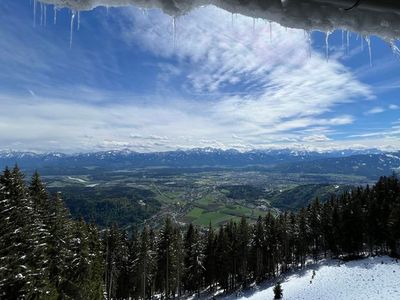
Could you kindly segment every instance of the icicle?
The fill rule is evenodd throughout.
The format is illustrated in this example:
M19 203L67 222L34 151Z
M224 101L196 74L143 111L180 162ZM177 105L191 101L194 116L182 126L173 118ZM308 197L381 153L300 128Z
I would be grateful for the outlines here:
M43 24L43 5L44 4L40 3L40 26L44 25Z
M47 5L44 4L43 7L44 5L44 26L48 25L47 24Z
M272 23L270 20L269 25L270 37L270 41L272 44Z
M176 19L174 16L172 21L173 31L173 46L175 50L176 44Z
M72 12L70 23L70 48L72 48L73 36L73 29L75 16L76 12L74 11L73 11Z
M232 12L231 17L231 25L233 29L234 23L234 15Z
M361 39L361 50L363 53L364 49L364 38L366 38L362 36Z
M350 40L350 33L348 30L347 32L346 41L347 39L346 43L347 42L346 44L347 54L349 54Z
M344 38L345 34L343 33L345 33L344 29L341 30L342 36L342 49L345 49L344 42Z
M392 50L395 55L400 55L400 50L398 46L396 44L394 39L391 39L389 42L390 46Z
M255 32L255 18L253 18L253 36Z
M329 38L331 34L331 31L327 31L329 32L326 32L325 42L326 52L326 59L329 60Z
M308 44L309 56L311 59L312 53L312 36L310 31L307 32L308 38Z
M106 6L106 12L108 18L109 15L109 6Z
M366 36L365 38L368 46L369 57L370 63L371 68L372 66L372 52L371 41L369 36Z
M57 22L57 9L55 5L54 7L54 20L53 21L55 25Z
M80 11L78 11L77 16L77 29L79 32L80 28Z
M36 14L37 0L34 0L33 5L33 26L36 27Z

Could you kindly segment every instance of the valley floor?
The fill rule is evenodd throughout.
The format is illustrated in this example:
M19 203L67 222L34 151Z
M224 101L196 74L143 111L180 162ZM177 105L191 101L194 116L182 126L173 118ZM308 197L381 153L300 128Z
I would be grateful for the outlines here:
M400 299L400 261L386 256L380 257L373 257L355 261L343 262L336 260L329 260L319 264L314 265L300 272L290 274L282 281L283 295L283 299L304 299L311 300L316 299L331 300L352 300L365 299L372 300L376 299L383 300ZM225 297L224 300L238 299L245 300L263 300L274 299L273 286L266 285L264 289L261 285L257 290L248 291L239 297L235 296Z

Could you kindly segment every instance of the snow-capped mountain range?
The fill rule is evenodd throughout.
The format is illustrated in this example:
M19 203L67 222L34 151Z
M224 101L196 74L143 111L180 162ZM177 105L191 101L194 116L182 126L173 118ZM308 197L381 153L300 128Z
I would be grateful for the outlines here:
M302 150L286 148L278 149L273 149L253 150L242 152L235 149L223 149L207 147L205 148L194 148L186 150L180 150L160 152L138 152L127 149L121 150L113 150L93 152L86 152L71 154L67 154L60 152L48 152L40 153L25 151L0 150L0 159L9 158L46 158L87 157L94 157L102 159L119 156L124 157L137 155L146 156L157 156L192 155L210 155L214 154L219 155L264 155L277 156L308 157L313 157L317 156L322 157L341 157L359 154L376 154L383 153L383 151L376 149L363 149L359 150L355 149L331 150L327 151L322 151Z
M171 151L166 152L141 153L128 150L119 150L88 153L68 154L54 152L50 153L42 153L6 151L0 151L0 167L19 165L24 169L76 169L88 166L95 166L102 169L112 170L149 167L164 167L181 168L204 167L262 167L274 172L295 173L312 173L316 174L327 173L337 173L370 176L390 175L393 171L400 171L400 152L385 153L375 149L361 150L346 150L323 152L287 149L274 150L270 149L264 150L254 150L246 152L240 152L236 150L224 150L212 148L195 149Z

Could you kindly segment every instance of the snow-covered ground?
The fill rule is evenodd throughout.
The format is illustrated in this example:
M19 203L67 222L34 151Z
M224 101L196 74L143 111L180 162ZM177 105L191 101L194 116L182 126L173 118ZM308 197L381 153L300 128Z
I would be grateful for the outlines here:
M324 263L313 266L304 271L290 275L282 281L283 295L285 299L304 299L311 300L315 299L332 300L353 300L365 299L372 300L376 299L383 300L400 299L400 261L385 256L381 257L368 258L360 260L340 263L336 260L331 260ZM273 299L273 285L265 289L256 291L250 292L241 297L228 297L224 299L261 300ZM315 275L313 280L313 270L315 270Z
M70 180L75 181L81 183L86 183L87 181L83 179L75 177L68 176L67 178Z

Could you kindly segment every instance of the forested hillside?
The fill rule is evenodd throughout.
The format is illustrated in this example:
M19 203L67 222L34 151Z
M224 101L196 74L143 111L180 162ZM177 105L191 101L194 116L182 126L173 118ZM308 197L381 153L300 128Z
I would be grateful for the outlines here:
M7 299L116 299L148 299L157 293L169 298L180 295L197 293L207 287L212 291L218 289L230 291L248 287L254 281L259 282L272 278L291 269L304 267L307 258L312 258L316 261L323 257L337 257L349 259L368 254L382 254L399 255L400 227L400 181L395 177L383 177L372 187L359 188L331 199L323 204L317 200L297 213L268 214L251 224L243 217L239 223L231 222L215 231L211 226L208 230L203 230L192 225L180 227L168 217L159 231L146 227L128 232L123 231L114 226L101 232L97 230L95 225L71 219L59 194L49 197L37 173L33 177L29 186L25 186L23 173L16 167L12 170L6 169L0 178L0 299Z
M23 175L16 166L12 171L6 169L0 178L0 299L64 299L101 299L103 294L103 270L102 243L97 228L93 225L86 224L82 221L72 221L58 193L50 199L37 173L33 176L29 187L25 187Z

